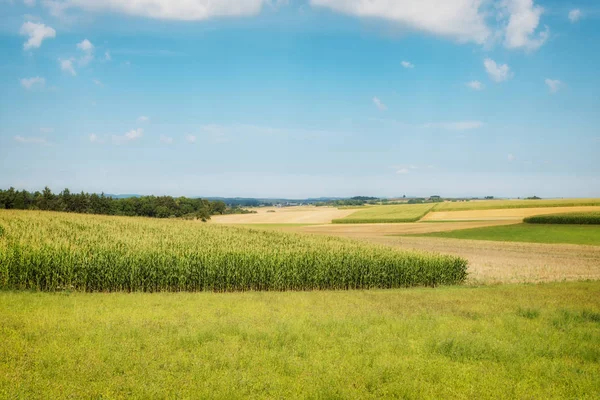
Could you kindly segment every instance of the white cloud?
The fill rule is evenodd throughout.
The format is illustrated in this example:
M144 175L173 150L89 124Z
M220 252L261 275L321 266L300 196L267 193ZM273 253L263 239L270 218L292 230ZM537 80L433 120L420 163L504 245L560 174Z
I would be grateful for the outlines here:
M82 66L86 66L88 64L93 60L94 56L94 46L88 39L84 39L84 40L76 45L79 50L83 52L83 54L79 60L79 64Z
M508 80L512 75L510 71L510 67L506 64L499 65L493 60L487 57L484 61L484 65L487 72L492 80L496 82L502 82Z
M147 122L148 122L150 118L147 116L142 116L138 117L137 121L142 123Z
M48 141L44 138L34 137L25 137L18 135L14 137L14 140L20 143L26 144L43 145L49 145Z
M78 49L83 51L86 52L93 51L94 47L94 46L88 39L84 39L84 40L76 45Z
M490 29L486 26L484 10L479 10L483 0L459 0L449 1L427 0L310 0L311 5L328 8L335 11L360 17L377 18L388 20L410 29L447 37L463 42L472 42L483 44L491 34Z
M45 85L45 78L44 78L37 76L36 77L26 78L19 79L21 84L25 89L29 90L33 89L37 87L43 88Z
M93 133L89 135L89 141L92 142L98 142L99 139L97 135Z
M132 130L128 132L125 134L125 138L129 140L135 140L141 138L143 135L143 129L139 128L138 129Z
M94 12L115 12L129 15L169 20L182 20L191 21L204 20L215 17L235 17L256 15L260 12L264 4L272 4L274 0L54 0L44 3L54 15L59 15L69 8L78 8Z
M517 158L512 154L508 154L508 156L507 157L509 162L511 162L515 160Z
M471 81L466 84L471 89L479 91L484 89L484 85L479 81L475 80L476 81Z
M140 139L143 135L143 129L141 128L137 128L139 129L134 129L127 132L123 135L119 136L120 135L114 135L112 136L112 140L114 144L122 144Z
M104 58L105 56L105 61L110 61L112 59L111 56L110 51L105 51Z
M401 64L404 68L410 69L414 68L414 64L411 63L407 61L402 61Z
M429 123L422 125L421 128L429 129L430 128L435 128L448 130L455 131L463 131L467 130L478 129L484 126L484 123L480 121L459 121L455 122L449 122Z
M24 44L23 48L26 50L37 48L41 46L44 39L50 38L54 38L56 35L56 31L52 28L41 23L36 23L29 21L23 24L20 29L20 34L24 36L29 36L29 38Z
M401 168L396 171L397 174L408 174L410 172L408 168Z
M512 49L517 49L534 50L543 45L549 36L549 27L543 31L536 34L540 19L540 17L544 11L542 7L534 5L534 0L505 0L505 4L510 14L508 23L505 34L505 47Z
M160 138L160 142L164 144L172 144L173 142L173 138L169 136L163 135L161 135Z
M571 22L574 23L578 21L579 21L582 16L582 13L580 9L573 9L568 13L568 17Z
M559 80L555 80L547 78L546 80L545 78L545 84L549 87L550 93L555 93L563 86L563 82L562 82Z
M99 86L103 86L103 84L100 80L96 79L93 79L93 83Z
M376 18L386 20L408 29L445 37L462 42L472 42L483 45L490 44L496 40L503 39L506 47L512 49L524 49L530 51L538 48L549 38L549 27L539 33L538 28L544 9L534 4L534 0L310 0L311 6L327 8L334 11L364 18Z
M372 100L375 105L379 110L383 111L387 110L387 106L377 97L374 97Z
M73 76L75 76L76 72L73 66L73 63L74 59L72 58L70 59L59 59L59 62L61 70L69 73Z
M23 2L26 6L31 7L35 6L36 2L36 0L23 0Z
M45 127L41 127L40 130L41 133L50 133L54 132L54 129L53 128Z
M190 143L195 143L197 139L195 135L188 134L187 136L186 134L186 141Z

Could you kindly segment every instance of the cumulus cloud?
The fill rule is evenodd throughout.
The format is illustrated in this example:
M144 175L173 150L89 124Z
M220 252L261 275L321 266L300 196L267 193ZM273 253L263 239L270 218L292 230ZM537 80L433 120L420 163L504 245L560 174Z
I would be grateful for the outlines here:
M127 132L123 135L113 135L112 138L114 144L122 144L140 139L143 135L143 129L141 128L137 128L139 129L134 129Z
M487 40L491 33L485 22L485 13L480 8L482 0L465 0L449 1L427 0L310 0L312 6L327 8L339 12L360 17L378 18L388 20L410 29L447 37L463 42L473 42L482 44Z
M387 106L377 97L374 97L372 100L375 105L380 111L384 111L387 110Z
M61 70L69 73L73 76L77 75L73 65L74 58L69 58L71 59L59 59L59 62Z
M411 63L407 61L402 61L401 64L404 68L410 69L414 68L414 64Z
M274 0L54 0L45 3L53 15L60 14L69 9L76 8L94 12L115 12L129 15L169 20L184 20L191 21L204 20L215 17L236 17L257 15L265 4L272 4Z
M88 64L93 60L94 56L94 51L95 47L94 46L88 39L84 39L84 40L76 45L78 50L82 51L84 53L83 54L79 60L79 65L84 66Z
M160 138L160 142L164 144L172 144L174 140L173 139L172 137L164 135L161 135Z
M89 135L89 141L92 142L97 142L99 139L97 135L93 133Z
M36 77L26 78L24 78L20 79L20 83L25 89L29 90L33 89L37 87L42 89L45 85L45 78L37 76Z
M545 43L549 36L549 27L543 31L536 33L540 21L540 17L544 11L542 7L534 5L533 0L506 0L505 3L510 15L505 35L505 47L512 49L516 49L535 50Z
M110 51L105 51L104 57L105 59L105 61L111 61L112 58L111 57Z
M463 131L467 130L478 129L484 126L484 123L480 121L458 121L454 122L446 122L430 123L426 123L420 127L428 129L431 128L435 128L448 130L455 131Z
M76 45L78 49L86 52L91 51L94 49L94 45L87 39L84 39L84 40Z
M41 23L36 23L29 21L23 24L20 29L20 34L23 36L28 36L29 38L23 45L24 50L28 50L38 48L41 46L43 41L48 38L55 38L57 32L52 28Z
M487 57L484 61L484 65L487 72L492 80L496 82L502 82L508 80L512 75L510 71L510 67L506 64L499 65L493 60Z
M103 84L100 80L96 79L93 79L93 83L99 86L103 86Z
M513 162L516 158L513 154L508 154L507 158L509 162Z
M479 91L484 89L484 85L479 81L476 80L472 81L471 81L466 84L471 89Z
M325 8L338 12L364 18L376 18L389 21L407 29L445 37L462 42L473 42L479 44L488 44L501 37L506 48L534 50L541 46L549 37L549 29L538 31L543 8L534 4L534 0L499 0L495 1L483 0L353 0L310 0L311 6Z
M582 16L582 13L580 9L573 9L568 13L568 17L571 22L574 23L579 21Z
M186 134L186 138L185 138L188 143L195 143L197 139L195 135L188 134L187 136Z
M42 145L47 145L49 144L46 138L34 137L25 137L18 135L14 137L14 141L25 144Z
M147 116L142 116L138 117L137 121L142 123L147 122L148 122L150 118Z
M31 7L35 6L36 2L36 0L23 0L23 2L26 6Z
M563 85L563 83L559 80L555 80L547 78L546 80L545 78L545 84L549 87L550 93L556 93Z

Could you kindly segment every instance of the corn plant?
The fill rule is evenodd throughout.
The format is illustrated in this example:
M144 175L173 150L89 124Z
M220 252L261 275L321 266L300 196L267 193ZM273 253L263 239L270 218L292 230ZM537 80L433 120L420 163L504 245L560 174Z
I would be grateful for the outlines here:
M0 210L0 225L5 228L0 240L0 288L50 291L66 289L91 292L104 291L227 291L351 289L389 288L459 284L466 279L467 262L459 257L411 252L339 238L306 235L204 224L192 221L84 215L37 211Z

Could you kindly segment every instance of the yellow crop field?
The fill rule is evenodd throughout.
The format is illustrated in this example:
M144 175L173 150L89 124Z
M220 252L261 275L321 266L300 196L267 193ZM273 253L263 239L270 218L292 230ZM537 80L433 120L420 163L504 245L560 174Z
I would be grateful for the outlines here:
M428 203L426 204L412 204L386 205L367 207L355 212L344 218L339 219L335 219L331 222L339 224L343 223L347 224L366 223L385 223L408 222L414 222L420 219L436 206L437 203Z
M437 204L436 211L452 211L475 210L498 209L525 208L558 207L593 206L600 206L600 198L573 198L571 199L551 199L529 200L476 200L464 202L446 202Z

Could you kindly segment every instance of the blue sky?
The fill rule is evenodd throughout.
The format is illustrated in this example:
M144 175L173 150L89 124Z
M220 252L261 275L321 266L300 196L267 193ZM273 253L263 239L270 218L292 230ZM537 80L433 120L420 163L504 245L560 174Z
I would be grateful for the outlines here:
M0 0L0 186L38 190L47 185L57 192L67 186L74 191L211 196L300 197L369 195L382 196L420 195L485 196L600 197L600 5L597 1L373 0L170 0Z

